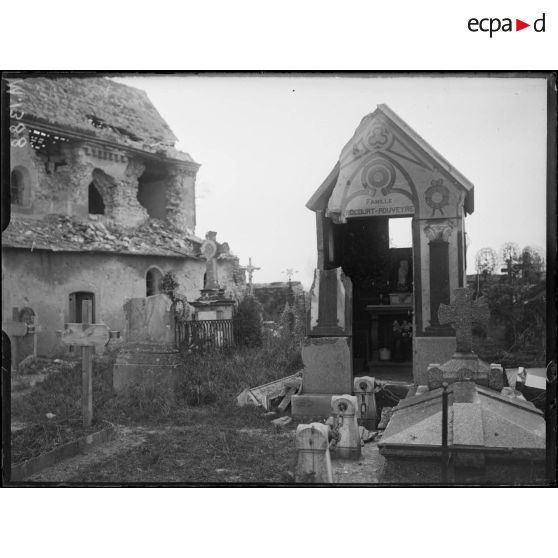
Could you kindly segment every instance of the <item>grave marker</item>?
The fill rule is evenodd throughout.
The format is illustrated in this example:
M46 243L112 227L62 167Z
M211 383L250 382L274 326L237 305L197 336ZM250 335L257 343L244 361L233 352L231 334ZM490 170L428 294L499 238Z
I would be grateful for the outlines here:
M92 312L92 300L82 300L82 323L64 323L64 330L58 332L60 336L61 341L64 345L81 347L82 355L82 410L83 426L88 427L91 425L93 416L92 393L92 363L93 349L98 350L106 345L110 338L119 337L120 332L116 331L110 331L108 327L104 324L91 324Z
M331 462L329 448L329 429L326 425L319 423L312 423L310 424L299 424L296 431L296 445L298 452L298 458L296 472L296 478L297 482L308 483L332 483L333 481Z
M40 325L36 323L36 316L33 317L33 323L29 324L19 320L19 308L15 306L12 310L12 321L2 322L2 328L9 338L11 346L11 373L17 373L17 354L18 356L17 338L26 336L28 334L34 335L34 356L36 356L36 335L43 330Z
M438 318L441 325L453 323L456 334L456 351L460 353L472 353L472 323L478 323L487 326L490 316L488 305L481 299L472 302L472 292L467 288L458 288L454 290L455 296L455 304L449 306L441 303L438 310Z

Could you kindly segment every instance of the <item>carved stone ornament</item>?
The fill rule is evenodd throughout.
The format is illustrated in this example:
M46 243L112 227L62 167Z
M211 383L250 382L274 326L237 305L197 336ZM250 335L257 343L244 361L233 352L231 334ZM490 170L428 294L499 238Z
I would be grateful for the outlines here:
M447 220L429 224L424 228L424 232L430 242L448 242L449 238L451 235L455 227L451 221Z

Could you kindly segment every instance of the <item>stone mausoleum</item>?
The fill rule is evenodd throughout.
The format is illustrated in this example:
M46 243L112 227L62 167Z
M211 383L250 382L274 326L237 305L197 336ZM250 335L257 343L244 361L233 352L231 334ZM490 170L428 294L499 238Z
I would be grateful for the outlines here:
M474 208L473 185L387 106L379 105L375 111L363 119L329 175L307 203L307 207L316 213L318 262L311 294L309 334L303 353L306 367L302 393L293 403L294 414L322 414L328 412L331 394L351 393L353 374L365 373L376 378L388 375L424 384L428 364L447 361L456 350L455 333L450 325L439 323L437 313L440 304L450 304L453 291L465 283L466 253L464 219ZM411 229L412 245L400 248L390 247L390 220L406 218ZM336 358L323 357L327 346Z
M92 300L94 322L105 322L112 330L126 331L124 304L127 299L154 295L159 292L161 279L166 272L173 272L178 282L178 291L190 300L197 299L204 286L206 262L201 251L203 239L196 236L195 180L200 165L189 155L174 148L176 137L143 91L103 78L27 78L11 80L12 128L10 167L11 220L2 237L2 321L6 322L35 320L40 326L35 348L39 355L52 355L60 349L56 333L67 322L81 322L81 301ZM244 285L244 274L227 246L216 257L220 287L230 295ZM25 358L33 348L28 335L11 340L19 345L18 360Z

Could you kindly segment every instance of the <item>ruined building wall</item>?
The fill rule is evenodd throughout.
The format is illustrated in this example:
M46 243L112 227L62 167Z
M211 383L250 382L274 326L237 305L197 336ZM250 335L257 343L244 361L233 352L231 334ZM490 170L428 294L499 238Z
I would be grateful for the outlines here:
M178 291L190 300L197 299L203 286L204 261L160 256L134 256L118 254L95 253L91 254L38 251L31 252L18 249L4 249L2 265L3 293L2 302L3 320L11 319L12 307L29 307L33 309L43 330L38 336L38 354L49 355L57 351L58 345L56 331L62 329L64 323L70 321L69 294L80 291L91 292L95 295L95 318L97 322L104 322L112 329L124 331L124 319L123 304L127 298L146 296L146 275L148 270L154 267L163 274L170 270L174 273L179 283Z
M73 141L60 142L54 153L45 154L37 152L28 141L24 147L11 147L11 168L25 169L28 203L20 206L12 205L12 212L17 213L33 214L39 217L51 213L58 213L84 217L89 214L88 203L89 185L93 182L103 200L106 217L125 228L139 225L149 218L149 210L138 201L138 186L142 176L149 173L154 164L148 157L132 156L122 150ZM187 163L181 164L170 161L156 162L156 166L165 168L166 176L154 181L145 180L145 200L156 198L158 206L157 217L168 222L186 233L193 234L195 227L195 181L196 169L187 167Z

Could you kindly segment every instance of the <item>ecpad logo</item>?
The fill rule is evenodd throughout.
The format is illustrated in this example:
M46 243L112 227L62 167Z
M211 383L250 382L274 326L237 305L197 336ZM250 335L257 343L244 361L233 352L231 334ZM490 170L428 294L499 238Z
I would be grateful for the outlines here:
M513 30L512 18L484 18L480 19L472 18L468 22L468 29L472 32L489 32L489 36L491 39L493 34L499 31L506 32L512 32ZM545 13L543 13L541 17L535 20L533 24L533 28L535 32L545 32ZM528 27L532 25L519 19L515 19L515 31L520 31Z

